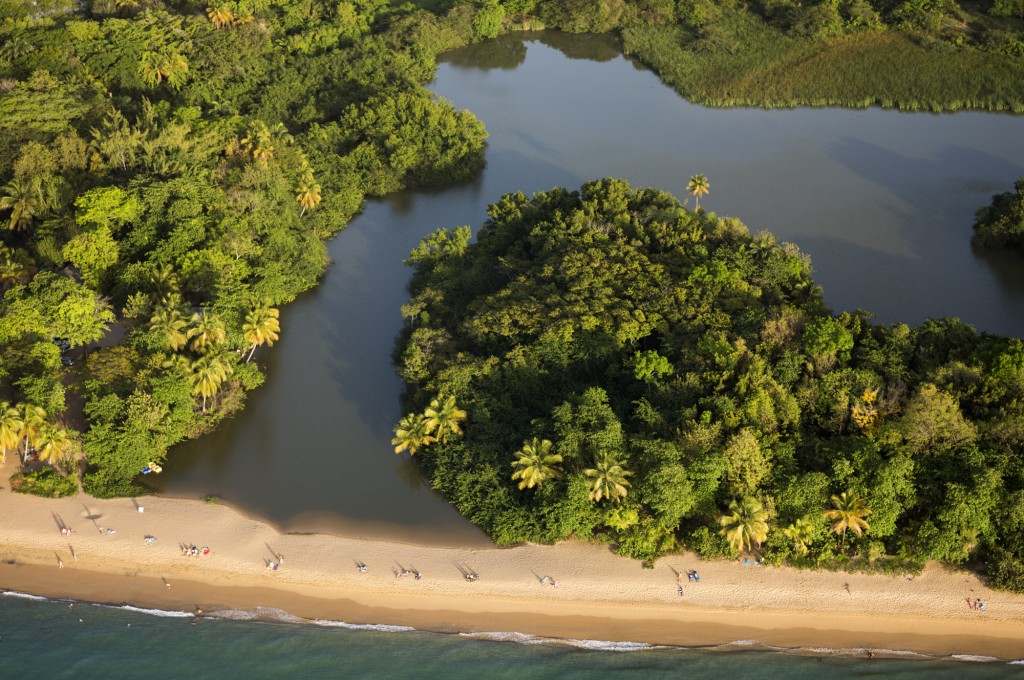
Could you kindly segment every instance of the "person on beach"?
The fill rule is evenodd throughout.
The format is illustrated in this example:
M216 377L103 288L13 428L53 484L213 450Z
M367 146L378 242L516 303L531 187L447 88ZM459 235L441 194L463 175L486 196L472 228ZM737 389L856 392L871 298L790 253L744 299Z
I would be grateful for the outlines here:
M357 567L359 572L362 573L366 573L368 569L367 565L361 562L362 561L357 561Z
M683 597L685 593L683 586L679 585L677 589L678 595L681 597Z
M421 572L420 572L414 568L413 567L412 572L416 581L421 580L422 576Z

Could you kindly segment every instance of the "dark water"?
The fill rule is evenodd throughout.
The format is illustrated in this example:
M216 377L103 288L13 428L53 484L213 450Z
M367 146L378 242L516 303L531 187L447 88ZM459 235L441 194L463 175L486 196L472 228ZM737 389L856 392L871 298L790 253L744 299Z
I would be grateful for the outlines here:
M859 651L846 657L806 651L805 656L759 651L737 652L743 645L710 651L604 644L582 641L548 644L521 636L516 643L413 631L388 632L366 628L202 619L193 627L191 617L173 617L77 603L34 601L9 596L0 598L0 677L57 680L143 678L147 680L293 678L400 678L404 680L553 679L564 680L614 678L621 680L644 680L664 678L833 680L839 678L899 678L903 680L983 680L1024 676L1024 666L976 660L881 659L867 661Z
M624 58L611 38L543 33L526 37L507 37L453 53L440 67L432 90L481 117L491 134L485 171L472 183L437 191L403 193L373 204L329 245L335 262L320 288L283 310L281 342L258 357L269 362L267 384L252 395L246 411L212 435L177 448L165 469L160 490L182 494L220 494L239 506L299 531L339 526L364 534L384 534L426 542L475 543L486 539L422 485L414 467L390 451L391 428L400 416L400 385L389 358L409 277L402 261L420 238L440 226L481 225L488 205L510 190L533 192L612 175L682 195L690 174L703 173L710 178L711 192L701 203L709 210L741 218L754 231L769 230L810 254L828 303L836 310L868 309L884 322L917 323L928 317L957 316L982 330L1024 336L1024 260L976 253L969 244L973 212L1024 174L1024 117L968 113L937 115L876 110L804 109L791 110L707 109L686 103L649 72Z

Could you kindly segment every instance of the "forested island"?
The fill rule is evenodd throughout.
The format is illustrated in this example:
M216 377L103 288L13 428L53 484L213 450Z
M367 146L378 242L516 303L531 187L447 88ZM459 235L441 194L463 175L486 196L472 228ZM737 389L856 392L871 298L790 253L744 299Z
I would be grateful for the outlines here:
M427 91L439 53L515 30L618 31L624 46L688 98L714 105L876 104L908 108L1024 110L1021 8L1017 0L964 8L954 2L735 3L695 1L527 0L421 3L228 0L209 4L158 0L0 0L0 452L45 463L17 481L18 489L53 495L74 493L79 476L89 494L102 497L140 493L139 474L160 469L171 444L207 432L243 406L245 393L261 384L260 351L280 338L279 308L316 284L329 263L323 242L341 230L369 196L466 180L483 167L486 132L479 120ZM618 519L626 551L640 555L663 549L670 537L653 513ZM884 509L875 507L871 535L888 540L886 554L897 554L908 533L884 533ZM647 388L653 401L664 366L660 358L642 353ZM977 526L980 545L1005 547L1011 566L1021 550L995 540L996 525ZM703 406L686 417L714 431L716 410ZM500 536L554 537L561 532L525 526ZM776 468L784 457L771 442L757 440ZM859 316L838 323L859 340ZM928 377L940 394L957 394L939 378ZM709 340L700 352L735 352ZM710 496L693 506L708 517ZM664 509L681 521L693 510ZM721 423L730 437L746 430ZM711 530L708 551L722 544ZM501 428L521 429L515 416ZM493 521L468 509L485 527Z
M931 558L954 564L981 558L994 585L1024 589L1024 342L981 333L955 319L930 320L918 327L874 324L868 312L830 314L812 280L809 258L765 232L752 237L741 222L686 208L667 193L610 179L534 195L509 194L492 206L474 244L466 227L439 231L425 239L408 260L415 270L397 357L413 411L398 427L395 444L414 452L436 488L500 544L558 541L570 536L608 541L624 554L649 560L683 546L710 557L752 549L767 563L888 570L914 569Z

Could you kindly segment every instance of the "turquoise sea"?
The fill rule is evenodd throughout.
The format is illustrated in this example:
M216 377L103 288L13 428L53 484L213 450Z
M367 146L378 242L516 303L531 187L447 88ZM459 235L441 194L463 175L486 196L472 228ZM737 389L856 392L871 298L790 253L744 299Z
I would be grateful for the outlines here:
M186 613L153 611L50 600L4 592L0 600L0 678L91 679L139 678L149 680L193 678L363 678L523 680L549 678L562 680L608 678L623 680L669 678L787 679L884 678L943 680L1024 677L1024 661L1010 664L976 657L938 660L907 654L903 658L867 660L860 651L806 650L797 653L759 649L749 641L712 649L687 649L589 641L548 641L510 633L475 636L431 633L393 627L352 626L339 622L295 622L282 612L224 612L224 618L195 618Z

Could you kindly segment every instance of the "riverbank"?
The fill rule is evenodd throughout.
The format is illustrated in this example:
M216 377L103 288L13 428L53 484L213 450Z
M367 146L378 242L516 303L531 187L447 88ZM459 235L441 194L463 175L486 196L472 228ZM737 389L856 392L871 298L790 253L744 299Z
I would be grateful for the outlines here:
M474 549L415 545L383 540L316 534L286 534L228 507L190 500L152 497L136 501L77 498L51 500L13 494L6 487L0 493L0 588L49 597L185 611L223 612L280 610L304 619L397 625L442 632L517 632L546 637L703 646L749 640L785 648L911 650L936 656L977 655L1013 660L1024 656L1024 597L989 591L974 576L931 565L915 579L759 567L726 561L703 562L688 554L661 559L652 570L610 553L606 547L568 542L556 546ZM194 545L210 553L187 558L180 547ZM985 612L968 609L966 600L983 599ZM687 570L700 572L700 583L687 581ZM558 581L557 588L540 582L546 576ZM465 580L467 570L480 575L475 582ZM411 572L400 579L394 573L403 567ZM358 570L357 561L368 565L365 574ZM74 532L62 534L62 523Z

